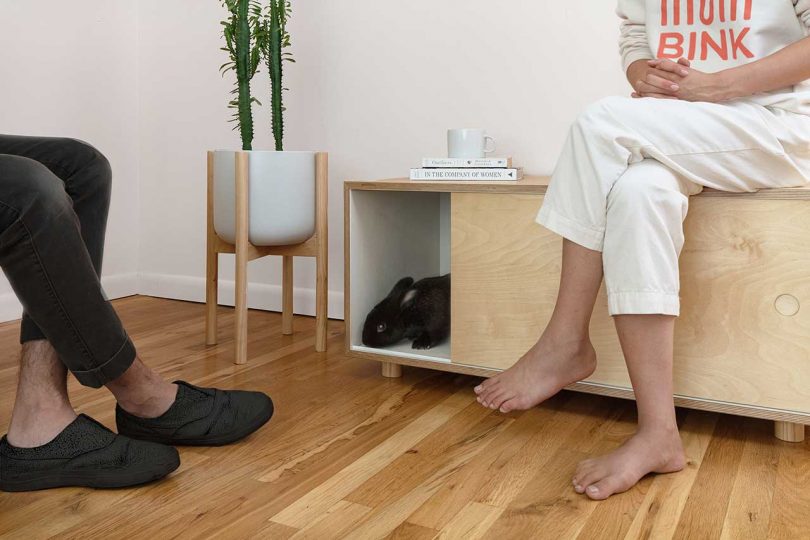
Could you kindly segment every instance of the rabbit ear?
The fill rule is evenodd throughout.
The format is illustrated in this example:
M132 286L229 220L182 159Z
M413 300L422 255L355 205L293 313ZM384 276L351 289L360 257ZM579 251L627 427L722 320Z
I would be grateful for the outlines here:
M388 298L399 298L413 285L414 281L412 277L406 277L401 279L400 279L391 291L388 296Z
M409 289L403 296L400 302L400 307L403 308L409 307L413 302L417 293L417 289Z

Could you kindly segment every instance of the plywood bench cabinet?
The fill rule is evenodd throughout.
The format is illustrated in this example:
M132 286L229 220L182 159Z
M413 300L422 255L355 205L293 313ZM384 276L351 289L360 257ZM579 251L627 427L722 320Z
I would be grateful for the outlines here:
M530 177L515 183L448 183L414 182L403 179L345 183L345 256L347 348L348 354L382 362L384 376L398 376L401 364L489 377L507 368L532 345L550 318L559 285L561 238L533 221L547 188L548 178ZM687 407L775 420L777 437L797 441L804 437L804 424L810 424L810 189L796 188L733 194L707 190L692 198L686 224L686 242L681 257L681 315L676 322L674 379L677 405ZM360 342L365 315L388 292L398 278L410 275L416 279L452 271L451 336L447 343L428 351L414 351L407 342L384 349L370 349ZM613 322L608 313L603 285L591 325L591 338L598 354L598 369L591 378L569 387L573 390L633 399L633 394Z

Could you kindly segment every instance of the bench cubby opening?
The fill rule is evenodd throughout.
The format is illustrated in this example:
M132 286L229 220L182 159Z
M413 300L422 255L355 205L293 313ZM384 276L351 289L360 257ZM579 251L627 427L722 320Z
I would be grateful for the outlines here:
M362 343L362 331L366 316L376 304L384 298L399 279L410 276L416 281L422 278L447 274L450 270L450 193L356 190L347 194L347 210L349 214L347 260L351 261L347 273L349 304L354 315L348 320L347 332L350 351L422 361L448 363L451 355L451 343L449 338L434 348L427 350L414 350L409 340L384 348L368 347Z

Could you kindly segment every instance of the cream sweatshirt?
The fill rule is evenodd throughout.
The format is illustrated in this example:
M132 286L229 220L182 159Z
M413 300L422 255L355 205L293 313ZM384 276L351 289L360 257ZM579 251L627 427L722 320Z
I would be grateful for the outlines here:
M617 13L621 19L620 49L625 71L632 62L642 59L687 57L694 68L706 72L715 72L761 59L807 36L810 28L810 0L618 0ZM810 115L810 79L791 87L746 98L766 106L775 107Z

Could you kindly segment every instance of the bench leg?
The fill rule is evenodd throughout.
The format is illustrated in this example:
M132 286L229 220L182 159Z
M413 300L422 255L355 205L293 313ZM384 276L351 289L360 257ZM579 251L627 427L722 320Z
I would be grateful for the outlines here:
M398 378L402 376L402 372L401 365L393 363L384 362L382 365L382 376L388 378Z
M805 439L805 426L802 424L787 422L775 421L775 437L783 441L797 443L803 442Z

